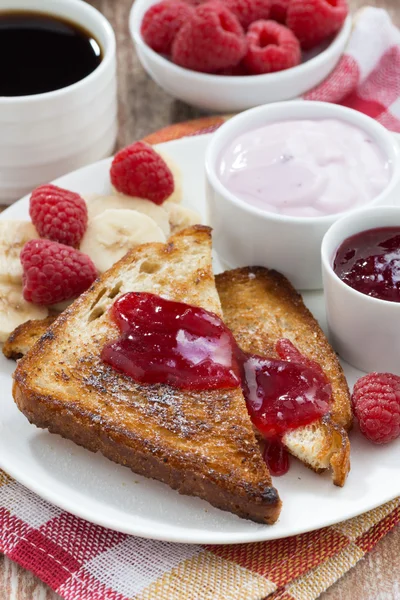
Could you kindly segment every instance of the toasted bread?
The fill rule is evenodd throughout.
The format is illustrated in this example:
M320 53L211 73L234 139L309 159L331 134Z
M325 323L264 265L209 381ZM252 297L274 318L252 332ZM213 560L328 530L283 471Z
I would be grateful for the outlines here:
M331 468L335 485L343 486L350 468L350 445L346 431L351 427L352 417L349 392L346 380L338 359L316 320L305 306L301 297L284 276L274 271L263 268L242 268L217 275L216 283L221 302L225 322L232 331L242 349L247 352L276 357L275 344L279 338L288 338L303 355L316 361L321 365L332 386L333 393L331 413L319 421L304 427L293 430L284 436L283 442L289 452L317 472Z
M18 407L33 424L68 438L92 451L99 451L116 462L130 467L133 471L166 483L181 493L201 497L217 507L263 523L274 523L278 517L281 503L260 452L240 388L197 392L174 389L166 385L141 385L106 365L100 360L100 353L106 342L119 336L119 331L107 310L120 295L130 291L145 291L162 295L167 298L203 307L221 316L221 308L211 267L211 234L209 228L197 225L173 236L168 244L152 243L141 246L129 253L108 271L85 293L60 315L28 353L19 361L14 377L13 395Z
M3 353L7 358L17 360L26 354L36 342L46 331L56 318L55 316L51 316L40 320L29 320L17 327L10 335L4 344L2 349Z

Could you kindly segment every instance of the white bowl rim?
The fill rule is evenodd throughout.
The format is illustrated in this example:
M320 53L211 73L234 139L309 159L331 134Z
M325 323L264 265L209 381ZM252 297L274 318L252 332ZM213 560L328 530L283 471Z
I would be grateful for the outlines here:
M352 18L349 13L341 29L327 48L314 57L305 62L292 68L273 73L243 76L223 76L216 74L203 73L184 68L174 63L156 52L147 45L143 39L140 32L140 27L142 18L140 14L143 6L147 0L135 0L132 7L129 18L129 26L131 35L136 45L149 54L152 60L159 64L161 67L166 65L173 71L178 74L205 82L205 81L214 82L218 79L223 79L227 83L237 83L238 86L244 86L250 82L269 83L267 84L272 85L295 75L299 77L309 70L316 68L336 54L337 50L345 44L350 34L352 26Z
M99 23L104 30L107 41L107 48L104 48L104 55L102 60L98 67L87 76L80 80L72 84L62 88L48 92L23 96L0 96L0 107L12 104L31 104L47 100L51 100L76 91L90 83L96 78L102 75L110 66L115 57L116 49L116 41L114 32L112 26L103 14L93 6L82 0L68 0L68 4L74 4L83 13L89 14L98 19ZM35 7L32 7L31 12L41 12L41 7L36 4ZM46 14L53 15L50 9ZM0 13L4 10L0 8Z
M366 124L374 130L374 138L378 145L380 140L391 146L392 152L388 158L392 160L392 173L390 181L380 194L370 201L364 207L374 206L381 196L390 193L400 181L400 147L390 132L378 122L365 114L350 108L331 103L303 100L292 100L266 104L249 109L238 114L226 121L214 134L207 148L205 162L205 169L210 182L218 193L243 210L266 220L301 225L334 223L338 219L363 209L361 207L323 216L289 216L265 211L245 202L226 188L220 180L216 172L216 165L211 157L213 153L217 154L214 147L218 145L218 134L225 131L239 122L245 122L249 116L260 114L281 108L301 107L308 106L311 110L321 108L331 112L331 116L317 117L316 121L325 118L337 118L344 117L345 121L352 123L351 116ZM288 118L279 118L280 122L294 120L295 116ZM357 127L363 130L363 126L357 123ZM307 117L301 116L302 121Z
M398 213L399 217L399 223L398 227L400 231L400 206L373 206L357 210L347 214L331 225L331 226L324 235L321 246L321 254L322 266L335 280L338 285L349 294L358 299L376 306L385 307L387 309L392 306L391 310L400 310L400 302L396 302L373 297L363 293L353 288L344 282L336 273L333 268L332 257L328 255L328 245L330 242L330 237L345 224L350 221L356 220L359 216L371 214L371 215L384 216L388 213L388 217L393 217L394 212ZM373 229L384 227L397 227L389 222L388 225L380 225L362 228L357 232L352 235ZM341 237L341 241L336 247L335 253L342 243L351 236Z

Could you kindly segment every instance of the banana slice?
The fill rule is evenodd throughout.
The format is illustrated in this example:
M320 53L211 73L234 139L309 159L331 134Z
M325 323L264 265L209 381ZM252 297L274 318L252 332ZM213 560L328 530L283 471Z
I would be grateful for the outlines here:
M0 343L4 343L9 336L16 327L29 320L38 319L43 319L48 316L48 312L47 308L26 302L23 298L22 289L21 285L10 283L0 282Z
M171 196L167 198L165 202L181 203L182 197L182 175L180 167L170 157L156 148L155 149L165 161L170 169L172 173L174 180L174 191Z
M104 272L125 255L128 251L142 243L151 242L165 242L166 238L163 232L153 219L146 215L135 210L119 209L107 209L91 221L80 246L80 250L90 256L100 273Z
M39 236L33 224L27 221L11 220L0 220L0 281L14 283L22 283L22 267L20 261L20 252L27 241L38 238Z
M85 197L88 210L89 221L101 214L106 210L111 209L126 209L135 210L148 216L156 222L167 238L170 234L169 217L163 206L159 206L148 200L128 196L116 193L116 195L107 196L93 195Z
M171 231L171 235L183 229L192 225L199 224L203 221L200 216L196 211L172 202L168 201L163 204L164 208L169 216L169 220Z

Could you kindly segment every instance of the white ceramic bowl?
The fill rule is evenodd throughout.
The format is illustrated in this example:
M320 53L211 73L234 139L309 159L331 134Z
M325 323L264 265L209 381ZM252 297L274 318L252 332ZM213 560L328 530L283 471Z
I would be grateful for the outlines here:
M344 240L357 233L374 228L400 226L400 207L375 207L352 213L338 221L327 231L322 244L322 256L324 291L328 324L332 344L341 357L356 368L366 372L376 371L381 372L389 372L400 375L400 303L385 301L368 296L355 290L343 282L335 273L332 267L337 250Z
M217 112L236 112L263 104L296 98L321 83L334 68L343 53L351 31L351 16L348 17L343 27L332 43L323 51L313 58L296 67L276 73L244 77L209 75L185 69L175 64L153 51L143 40L140 31L142 19L147 9L160 0L135 0L130 16L130 31L140 60L144 68L153 80L167 92L176 98L205 110Z
M117 130L117 111L115 37L109 22L94 8L81 0L34 0L0 0L0 11L15 10L30 10L66 18L90 31L99 42L103 52L103 59L97 69L84 79L70 86L52 92L22 97L0 97L0 204L9 203L25 194L38 185L50 181L63 174L100 159L111 154L115 146Z
M229 143L242 133L273 122L295 119L316 119L335 118L349 123L365 131L381 148L392 164L392 175L388 186L370 204L394 204L398 201L400 192L400 151L396 140L382 125L361 113L351 109L332 104L298 100L273 104L255 108L234 117L219 128L212 138L206 154L206 175L209 221L214 230L214 247L225 264L232 267L251 265L265 266L283 272L297 289L318 289L322 287L322 279L320 250L323 236L332 224L341 217L344 213L319 217L290 217L266 212L246 203L225 188L220 180L217 172L220 155Z

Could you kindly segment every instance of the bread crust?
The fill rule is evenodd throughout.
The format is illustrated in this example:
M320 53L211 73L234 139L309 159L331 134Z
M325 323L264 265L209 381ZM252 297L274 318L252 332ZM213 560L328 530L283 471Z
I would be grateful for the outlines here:
M34 344L45 332L54 321L56 317L54 316L50 316L41 320L30 320L18 326L10 335L4 344L2 350L5 357L9 359L18 360L28 352Z

